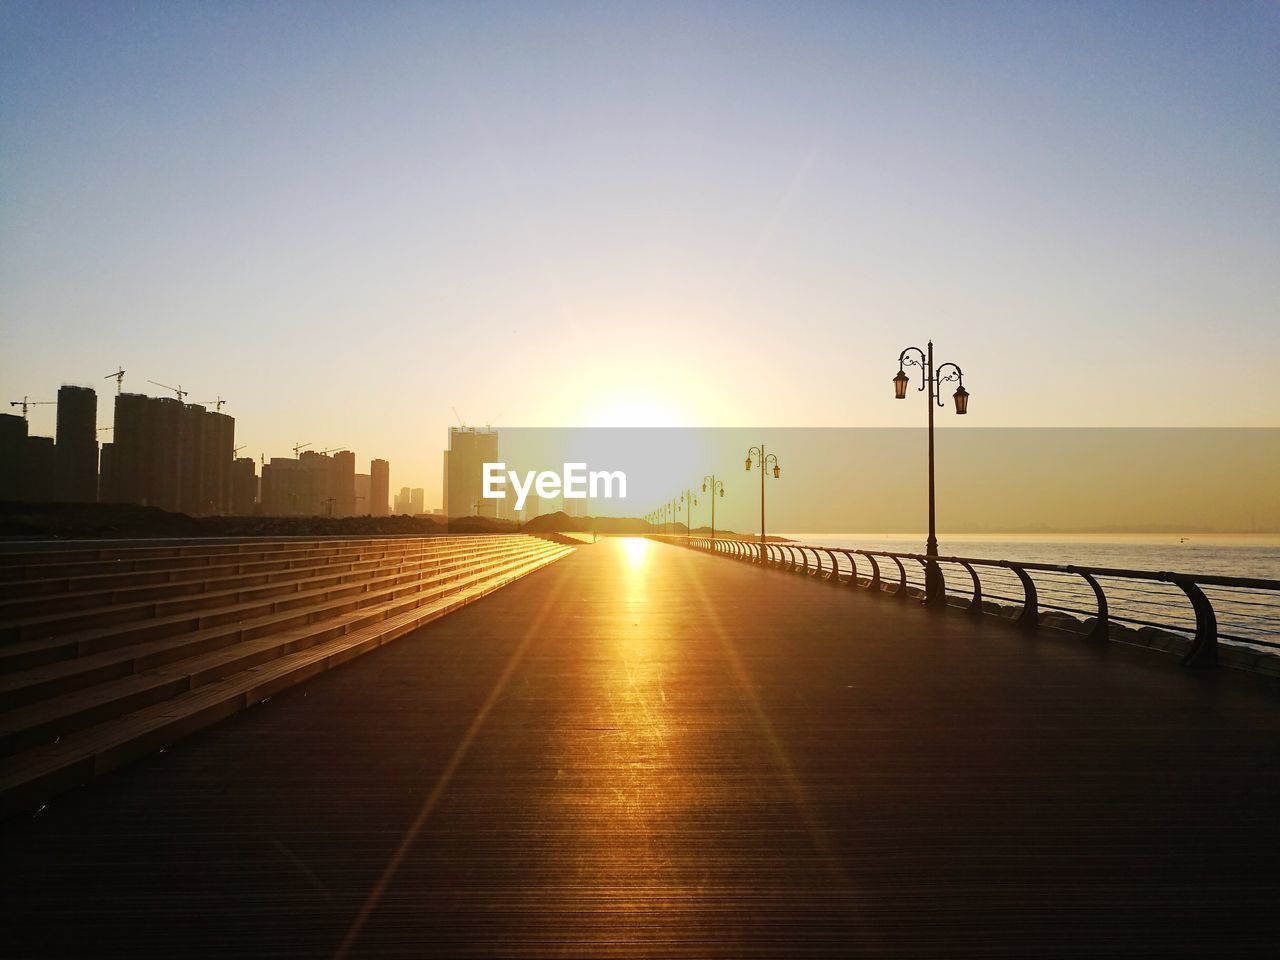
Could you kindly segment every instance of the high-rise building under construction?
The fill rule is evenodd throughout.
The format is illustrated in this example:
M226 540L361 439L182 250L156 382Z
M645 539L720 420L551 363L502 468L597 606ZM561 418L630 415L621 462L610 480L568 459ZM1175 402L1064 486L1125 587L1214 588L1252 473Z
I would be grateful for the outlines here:
M367 511L370 516L377 517L383 517L388 515L390 489L389 484L389 462L382 459L373 459L370 465L370 490Z
M97 392L89 387L65 385L58 390L56 421L56 440L54 452L54 499L65 502L95 502L98 498L98 447L96 421L97 413Z
M114 502L137 503L195 515L225 514L231 512L231 466L234 455L234 418L194 404L186 404L174 398L122 393L116 399L113 438L102 498Z
M483 499L483 463L499 461L498 433L488 428L458 427L449 430L449 445L444 458L444 510L449 519L480 515L493 517L499 514L498 501Z

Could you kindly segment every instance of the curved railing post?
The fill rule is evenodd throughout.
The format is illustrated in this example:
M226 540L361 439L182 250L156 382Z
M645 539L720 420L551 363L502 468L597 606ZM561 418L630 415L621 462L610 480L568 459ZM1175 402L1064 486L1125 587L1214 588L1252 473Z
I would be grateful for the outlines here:
M1068 567L1069 571L1081 577L1091 588L1094 594L1097 607L1097 614L1094 625L1087 635L1086 639L1104 641L1109 638L1109 608L1106 595L1098 581L1092 574L1072 567Z
M883 592L883 586L880 568L876 558L871 554L865 551L856 551L867 558L871 565L872 569L872 576L868 586L872 590L878 594Z
M840 586L839 573L839 567L838 560L833 549L825 547L823 549L828 555L832 564L830 579L833 586Z
M844 549L839 550L846 556L850 563L850 577L846 585L852 587L858 587L858 576L856 562L851 551Z
M969 615L980 615L983 613L982 586L980 578L972 564L965 561L960 561L962 566L968 571L971 577L973 589L973 596L966 610Z
M1024 592L1024 604L1022 610L1013 623L1021 629L1028 631L1036 630L1039 622L1037 589L1033 580L1024 568L1017 564L1007 561L1003 565L1014 570L1022 585Z
M1196 621L1196 630L1190 651L1184 656L1181 662L1183 666L1200 668L1207 667L1216 667L1218 663L1217 625L1216 616L1211 603L1199 586L1192 579L1163 573L1162 578L1177 585L1186 595L1192 604Z
M890 555L897 566L899 573L899 586L894 599L907 600L907 595L908 583L905 568L898 556Z

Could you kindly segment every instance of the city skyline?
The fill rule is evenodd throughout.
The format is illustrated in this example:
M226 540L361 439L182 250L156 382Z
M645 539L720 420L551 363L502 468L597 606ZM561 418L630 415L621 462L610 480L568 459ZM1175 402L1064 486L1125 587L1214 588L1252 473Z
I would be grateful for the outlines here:
M722 528L752 529L754 507L751 486L733 478L742 448L762 436L787 459L789 484L779 504L781 528L794 532L910 532L919 524L917 502L924 495L914 462L924 447L921 428L650 428L543 429L451 427L439 456L442 495L397 480L393 507L390 463L377 457L360 473L352 449L297 443L289 456L236 457L234 418L200 404L125 391L113 398L111 440L98 444L93 426L98 405L94 389L63 385L53 406L58 439L31 433L26 417L4 413L0 501L137 503L193 515L378 517L404 513L454 519L475 516L520 522L543 513L640 519L684 478L709 468L727 480L735 496L721 506ZM1273 494L1280 465L1280 430L1273 428L971 428L963 431L938 429L944 514L949 533L1025 532L1280 533ZM632 494L611 502L535 497L530 510L516 510L512 490L492 501L481 492L486 463L528 472L575 464L616 470L631 478ZM1152 484L1149 466L1161 465L1163 481ZM693 525L706 526L700 512Z
M221 396L244 423L243 443L270 456L305 440L377 451L437 499L439 442L454 423L503 426L904 426L904 413L882 398L901 343L933 339L984 389L970 419L985 426L1273 426L1280 422L1276 334L1280 136L1273 111L1280 85L1272 60L1280 23L1271 5L1153 6L1145 17L1105 5L887 5L781 7L542 5L535 10L385 5L366 11L355 30L343 12L282 3L216 19L190 7L6 3L0 33L0 308L7 345L0 362L3 399L50 398L62 382L95 385L122 363L130 390L152 379L185 387L194 401ZM32 408L32 432L53 434L50 407Z

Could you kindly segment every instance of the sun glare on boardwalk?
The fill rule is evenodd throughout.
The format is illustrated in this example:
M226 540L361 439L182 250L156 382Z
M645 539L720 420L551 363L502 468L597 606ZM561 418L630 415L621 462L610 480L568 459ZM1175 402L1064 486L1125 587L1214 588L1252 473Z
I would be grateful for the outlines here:
M637 537L630 537L623 540L624 551L630 566L633 570L644 566L648 559L651 544L648 540Z

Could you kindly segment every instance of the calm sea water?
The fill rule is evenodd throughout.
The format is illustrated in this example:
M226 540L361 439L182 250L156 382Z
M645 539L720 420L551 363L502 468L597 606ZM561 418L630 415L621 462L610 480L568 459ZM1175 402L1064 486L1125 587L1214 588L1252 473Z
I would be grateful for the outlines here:
M1280 580L1280 537L1269 535L966 535L940 538L940 553L951 556L1216 575ZM1135 625L1149 623L1184 632L1192 631L1195 622L1188 600L1176 586L1109 578L1102 581L1115 619ZM1280 643L1280 591L1260 591L1209 587L1204 590L1214 604L1223 641ZM1067 574L1034 573L1042 607L1090 615L1096 610L1092 591L1077 578ZM820 546L922 553L925 545L920 535L784 533L798 542ZM1021 603L1022 591L1018 578L1007 571L979 569L986 598ZM949 592L966 596L971 589L969 576L961 567L945 567ZM919 565L908 566L908 581L918 586L922 581ZM891 561L881 575L898 575Z

